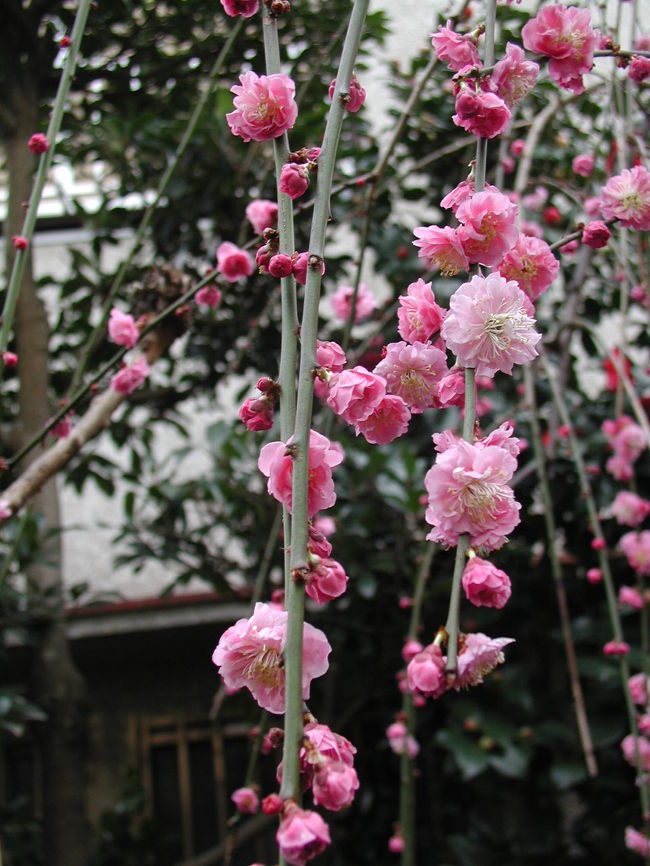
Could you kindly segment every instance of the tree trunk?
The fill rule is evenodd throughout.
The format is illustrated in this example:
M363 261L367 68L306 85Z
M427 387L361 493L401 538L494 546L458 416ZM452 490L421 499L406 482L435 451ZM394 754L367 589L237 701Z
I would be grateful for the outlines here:
M33 672L34 700L48 713L48 721L43 724L38 745L41 766L45 856L48 866L86 866L88 846L88 829L85 806L85 712L83 679L73 663L65 631L65 604L61 566L60 514L56 480L51 480L33 500L33 510L42 516L47 539L39 549L38 561L31 565L27 574L30 588L50 610L51 618L37 636ZM30 255L23 281L14 324L20 383L19 410L19 440L26 441L43 426L52 413L49 403L49 330L44 306L34 284ZM7 242L7 273L10 273L13 256L12 235L21 233L24 213L21 203L29 199L34 168L34 158L26 146L30 135L40 129L38 87L23 65L20 78L15 78L7 102L13 115L13 127L5 140L9 186L9 206L5 235Z

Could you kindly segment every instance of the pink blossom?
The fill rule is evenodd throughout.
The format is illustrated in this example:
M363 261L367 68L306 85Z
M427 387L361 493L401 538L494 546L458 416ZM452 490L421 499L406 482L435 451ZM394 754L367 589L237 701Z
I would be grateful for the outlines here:
M635 50L640 51L644 51L650 49L650 32L648 33L643 33L637 36L634 42L634 46Z
M413 245L420 248L417 256L424 260L433 268L438 267L442 276L454 276L462 270L469 271L469 262L459 235L455 229L448 226L443 228L432 226L426 227L422 226L414 229L414 234L417 240L413 241Z
M326 536L320 528L326 520L334 525L332 518L321 517L311 521L308 525L308 530L309 534L308 543L308 553L315 557L324 558L328 558L332 551L332 546Z
M399 396L386 394L374 408L370 415L362 421L355 424L356 435L362 434L368 443L381 445L390 443L407 432L411 413L403 399Z
M584 227L582 235L582 243L594 249L598 249L606 246L612 234L606 224L602 221L592 221Z
M441 200L440 206L445 209L451 209L455 216L459 207L473 196L475 192L475 186L473 180L465 180L460 183ZM486 184L484 191L498 191L496 187Z
M629 654L630 650L629 644L623 641L615 640L611 640L604 645L603 652L606 656L623 657L627 656Z
M490 86L505 103L510 108L527 94L535 85L539 71L539 67L537 63L527 60L525 53L520 47L515 44L507 42L505 57L496 63L490 81Z
M342 371L346 363L346 359L345 354L339 344L333 341L323 341L317 340L316 347L316 361L318 366L327 373L337 373ZM328 383L322 380L317 376L314 381L314 392L319 399L326 400L328 393Z
M630 464L635 462L646 447L646 441L643 429L628 416L623 415L615 420L607 420L603 422L602 429L610 446L616 455L622 458Z
M439 407L464 406L465 394L465 382L464 371L459 367L455 366L439 380L436 390L436 396Z
M223 633L212 656L213 663L217 666L226 686L233 689L247 687L260 706L272 713L280 714L284 712L285 670L282 655L286 640L288 615L286 611L275 609L267 604L257 602L252 617L240 619ZM302 698L309 699L311 679L322 676L328 669L328 658L331 648L323 632L305 622L303 631Z
M457 72L467 66L482 67L477 48L476 40L472 35L456 33L453 29L451 20L448 20L445 26L439 25L437 33L431 34L432 44L436 55L440 61L446 62L449 69Z
M646 736L650 735L650 714L647 713L638 718L638 729L640 733Z
M512 156L516 158L520 157L523 153L525 149L525 140L521 139L516 139L511 142L510 147L510 152Z
M586 576L587 580L591 584L598 584L602 582L602 573L601 569L597 568L591 568L587 570Z
M36 155L41 155L49 150L49 142L46 135L39 133L35 133L29 138L28 146L31 152Z
M1 355L1 359L3 364L6 368L13 368L17 366L18 360L18 356L16 353L4 350Z
M254 266L251 256L244 250L238 247L234 244L226 241L220 244L216 251L217 257L217 269L228 282L235 282L242 277L250 276L254 270Z
M506 253L505 258L498 264L498 272L507 280L515 280L530 302L526 309L530 316L534 315L533 303L549 288L559 271L559 263L546 242L535 237L520 234L514 247Z
M389 726L386 731L386 735L391 749L396 755L401 755L405 753L412 759L419 753L420 748L416 740L408 732L406 727L403 722L397 721Z
M15 249L19 251L23 251L27 249L28 245L28 241L26 237L18 235L14 235L12 238L12 243Z
M240 16L244 18L249 18L256 14L259 7L259 0L221 0L221 3L227 15L231 17L235 17Z
M321 853L331 842L328 826L318 813L310 810L303 810L294 804L290 804L285 811L276 835L276 839L281 854L290 866L305 866L306 862Z
M459 232L464 251L470 263L479 263L489 267L495 267L516 243L520 234L516 226L517 206L510 201L508 197L499 192L484 191L475 194L459 206L456 213L457 218L462 225Z
M515 281L507 281L497 273L490 273L488 277L474 276L469 283L463 283L450 299L450 310L442 327L441 334L448 348L456 354L461 365L475 368L478 376L493 376L498 370L511 375L514 363L521 364L531 361L537 354L535 347L541 337L534 329L535 320L526 313L527 299Z
M357 366L352 369L346 370L334 375L330 381L329 392L327 399L327 405L347 423L353 425L366 419L372 412L386 394L386 380L380 375L370 372L361 366Z
M650 852L650 845L647 836L631 827L629 825L625 830L625 844L627 849L642 856L643 858L647 858Z
M411 692L436 699L447 690L445 675L445 663L440 648L434 644L430 644L410 661L407 668L408 687Z
M0 500L0 522L3 522L7 520L12 516L13 512L12 508L9 502L5 497Z
M222 297L222 291L214 284L210 284L201 288L195 295L195 302L201 306L207 306L215 310L220 305Z
M394 835L389 838L388 843L388 848L391 853L401 854L404 850L404 841L401 834L398 830Z
M589 177L593 170L595 161L593 154L581 154L574 157L572 161L572 169L574 173L584 177Z
M435 463L425 476L425 487L429 496L425 519L434 528L426 538L450 546L456 545L461 534L468 533L472 547L484 547L490 550L499 548L505 541L507 536L520 521L519 515L520 505L515 500L513 490L508 484L517 466L517 460L505 448L495 445L473 444L460 440L437 456Z
M55 424L50 430L49 433L58 439L63 439L68 437L72 430L72 424L69 416L65 416Z
M305 592L309 597L321 605L341 596L346 591L348 578L341 564L335 560L327 558L319 559L319 563L311 563L308 581L305 586Z
M629 169L625 169L618 175L612 177L601 191L601 211L605 219L618 219L623 226L642 231L650 231L650 174L643 166L639 165Z
M633 767L636 767L637 746L642 770L646 772L650 772L650 741L641 735L635 739L634 734L629 734L621 742L621 747L625 761Z
M240 408L238 415L241 420L249 431L256 432L267 430L272 428L274 420L273 403L268 399L264 397L258 398L250 398L246 399Z
M258 794L256 790L250 787L243 787L235 790L231 796L232 800L239 812L246 814L254 814L258 811L260 802Z
M426 283L421 278L407 287L407 295L399 295L398 324L398 330L401 337L409 343L424 342L439 331L446 312L436 303L431 283Z
M650 77L650 58L639 55L634 55L631 60L628 67L628 75L631 80L638 84L640 84L648 78Z
M413 414L419 414L436 404L437 383L447 371L446 356L444 352L428 343L416 342L412 345L401 341L387 345L385 358L375 367L375 371L386 379L388 393L400 396L410 408Z
M631 700L636 704L645 707L650 701L650 678L643 673L639 673L630 677L628 681L628 686L630 693Z
M484 676L491 672L497 665L503 663L505 659L502 651L507 645L514 643L514 639L506 638L500 638L492 639L481 633L475 633L466 635L457 658L457 674L454 684L454 688L457 692L462 688L482 684Z
M639 532L628 532L621 537L619 544L628 560L629 565L639 574L645 576L650 576L650 530L646 530Z
M573 239L560 247L560 252L564 255L569 255L575 253L579 248L579 243L577 239Z
M605 468L616 480L625 482L631 480L634 475L633 467L629 460L622 456L618 455L614 455L607 460Z
M456 97L455 108L455 113L452 117L453 123L479 138L491 139L499 135L507 128L512 115L504 100L497 94L481 90L477 91L466 85L462 85Z
M255 233L262 235L267 228L271 228L277 225L278 206L276 202L268 200L255 199L249 203L246 209L246 215L252 226Z
M642 610L644 606L644 601L642 595L636 588L628 586L621 586L619 590L618 600L620 605L630 607L636 610Z
M646 517L650 512L650 501L642 498L635 493L628 491L620 491L605 512L608 517L614 517L620 525L625 525L633 527L639 525Z
M476 606L482 606L502 609L510 598L511 592L511 584L510 579L506 573L480 557L474 555L465 566L462 577L462 583L467 599Z
M297 116L297 106L294 99L295 93L295 84L291 78L281 73L259 76L251 71L240 75L240 85L234 85L230 91L235 94L234 101L235 110L225 116L233 134L242 138L244 142L275 139L294 126Z
M150 369L145 358L141 357L130 366L126 366L121 369L111 378L110 387L114 390L123 395L128 395L141 386L149 375Z
M600 215L601 211L601 202L600 198L596 196L586 198L584 205L584 208L586 215L592 218Z
M331 471L343 461L343 455L341 447L315 431L311 430L309 444L308 516L312 517L319 511L335 505L336 497ZM286 444L280 441L267 443L261 450L258 462L258 467L262 473L268 477L267 489L270 494L280 502L284 503L291 512L292 505L292 490L293 460L290 447L294 438L292 436Z
M417 639L407 639L402 649L402 658L407 663L416 655L424 649L422 645Z
M290 199L295 200L302 196L309 187L309 168L304 164L290 162L282 166L280 178L278 187L281 192L289 196Z
M140 334L139 330L132 315L123 313L115 307L110 311L110 317L108 325L108 330L110 338L114 343L129 348L133 348L139 340Z
M349 99L344 104L345 109L350 113L354 113L358 112L365 102L366 96L366 92L353 73L350 83L349 92ZM336 85L336 78L330 84L328 92L330 99L333 99Z
M271 276L280 279L289 276L293 270L293 264L292 259L290 256L283 254L276 254L269 259L268 266L268 271Z
M317 764L324 758L334 761L340 761L351 767L357 750L349 740L343 736L332 731L327 725L311 722L305 725L305 736L309 747L317 752ZM307 751L304 747L300 752L301 762L305 763L308 757Z
M330 297L330 303L334 314L339 321L347 322L351 315L352 303L354 292L353 287L345 286L341 285ZM355 317L354 322L358 323L368 318L376 308L377 304L375 298L364 283L360 283L358 289L355 312Z
M549 72L551 79L561 86L579 94L584 90L582 75L589 72L593 65L593 56L599 34L590 27L591 17L588 10L558 5L542 8L536 17L525 24L522 30L522 37L525 49L550 57Z
M327 537L335 533L337 528L334 519L328 516L323 515L315 518L313 522L313 529L318 532Z
M313 800L315 805L319 805L331 811L339 811L350 806L359 787L359 782L357 774L354 768L341 761L334 761L328 760L322 766L314 775L312 783Z

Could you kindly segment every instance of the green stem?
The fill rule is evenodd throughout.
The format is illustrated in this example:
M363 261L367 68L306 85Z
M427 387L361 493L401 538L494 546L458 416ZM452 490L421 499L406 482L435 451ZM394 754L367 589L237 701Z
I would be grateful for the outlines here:
M231 31L212 67L205 87L190 117L182 137L171 160L160 179L153 199L145 210L134 236L133 243L127 256L118 269L102 307L101 317L91 334L84 348L70 386L70 392L74 392L80 383L91 356L104 330L114 301L122 285L128 270L135 256L140 249L152 217L193 135L204 109L216 86L225 61L235 40L243 25L244 19L240 18Z
M81 42L92 0L80 0L76 14L65 64L62 72L47 131L49 147L41 156L35 181L22 229L22 235L27 239L28 247L24 250L16 250L2 314L2 324L0 328L0 355L6 350L13 321L17 302L27 261L31 253L30 247L36 223L39 203L53 157L72 77L76 67Z

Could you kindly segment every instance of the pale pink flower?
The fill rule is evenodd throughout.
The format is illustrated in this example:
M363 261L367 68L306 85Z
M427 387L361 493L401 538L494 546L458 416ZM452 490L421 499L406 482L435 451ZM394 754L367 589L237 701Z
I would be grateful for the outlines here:
M607 459L605 468L616 480L624 482L630 481L634 475L634 470L630 461L624 457L617 454Z
M342 448L336 443L332 443L322 435L311 429L309 444L308 516L312 517L319 511L335 505L336 497L332 475L332 469L339 465L343 459ZM290 512L292 507L292 490L293 460L289 446L294 442L292 436L286 444L280 441L267 443L261 450L258 462L258 467L262 473L268 477L267 489L270 494L279 501L285 504Z
M278 206L275 201L255 199L248 204L245 213L252 226L255 233L262 235L267 228L271 228L277 225Z
M550 57L549 72L551 78L562 87L569 89L576 93L582 93L584 89L582 75L589 72L593 65L593 55L597 44L599 33L591 28L591 16L588 10L558 5L542 8L536 17L525 24L522 30L522 37L525 49Z
M345 371L332 376L329 385L329 393L327 399L327 405L347 423L354 425L368 417L386 394L386 381L382 376L370 372L360 365Z
M642 833L629 826L625 830L625 844L627 849L642 856L643 858L647 858L650 852L650 844L647 837Z
M441 334L448 348L456 354L462 366L475 368L477 375L492 377L498 370L511 375L514 364L528 363L538 354L535 348L542 336L534 330L535 320L526 313L527 299L515 281L507 281L497 273L490 273L488 277L474 276L469 283L463 283L450 299L450 310L441 329Z
M439 25L437 33L431 34L432 44L436 55L440 61L446 62L449 69L457 72L467 66L482 67L477 48L476 40L472 35L456 33L453 29L451 20L448 20L445 26Z
M419 745L412 735L409 735L406 727L403 722L397 721L389 726L386 731L386 735L391 749L396 755L406 754L412 759L418 755L420 749Z
M516 243L519 236L519 232L516 225L517 215L517 205L511 202L508 197L499 192L485 191L475 194L459 206L456 212L457 219L462 224L459 233L464 251L470 263L479 263L489 267L495 267Z
M350 806L359 787L359 782L357 774L354 768L341 761L328 760L315 772L312 783L313 804L321 806L331 811L339 811Z
M293 163L291 162L283 165L278 186L279 191L287 195L290 199L295 200L302 196L309 187L309 170L306 164Z
M517 459L501 446L473 444L460 440L437 456L435 463L425 476L425 487L429 497L425 519L434 528L426 538L450 546L456 546L460 534L469 533L472 547L484 547L490 550L499 548L505 541L508 534L518 525L520 505L515 500L513 490L508 484L517 466Z
M506 52L505 57L496 63L490 79L490 86L504 102L510 108L527 94L535 85L539 71L539 67L537 63L526 59L525 52L518 45L508 42L506 46Z
M601 211L605 219L618 219L623 226L642 231L650 231L650 174L644 166L639 165L629 169L625 169L618 175L612 177L601 191Z
M236 17L240 16L244 18L249 18L256 14L259 7L259 0L221 0L221 4L229 17Z
M428 697L437 698L447 690L447 685L445 677L445 662L440 649L436 644L430 644L410 661L407 668L408 688L412 693Z
M315 518L313 522L313 529L318 532L327 537L335 533L337 528L334 518L324 515Z
M507 645L514 643L514 639L506 638L500 638L492 639L481 633L467 634L457 656L457 674L454 684L454 690L458 690L483 683L483 678L497 666L505 661L503 650Z
M294 126L297 116L297 106L294 99L295 93L295 84L289 76L279 73L266 76L249 71L240 75L240 85L234 85L230 91L235 94L234 101L235 110L226 115L226 119L233 134L240 137L246 142L253 140L258 142L275 139Z
M388 843L388 848L391 853L401 854L404 850L404 840L400 832L398 830L394 835L389 838Z
M462 585L468 600L477 607L484 606L499 609L503 608L511 596L511 584L510 579L506 573L480 557L474 555L465 566L462 577Z
M507 127L512 116L510 110L502 98L496 94L488 91L476 90L471 86L461 85L455 101L455 113L452 117L453 123L479 138L491 139L501 134Z
M584 177L589 177L593 170L595 162L594 156L591 154L581 154L574 157L572 161L572 169L574 173Z
M212 661L217 666L226 686L232 689L247 688L260 706L272 713L280 714L284 712L285 682L285 669L282 655L286 640L288 615L286 611L276 609L267 604L257 602L252 617L240 619L223 633L213 654ZM311 679L322 676L328 669L328 658L331 648L323 632L305 622L303 631L302 698L309 699Z
M358 112L365 102L366 96L366 91L360 84L354 73L351 78L349 90L349 99L345 104L345 109L352 114ZM328 91L329 99L333 99L336 83L336 78L330 84Z
M250 787L243 787L235 790L231 796L231 799L235 805L238 811L244 814L254 814L258 811L260 802L258 794L256 790Z
M466 180L461 182L453 189L448 194L444 196L439 205L445 209L451 209L454 214L456 214L458 207L473 196L475 192L474 180ZM484 191L498 191L496 187L486 183Z
M110 313L110 318L108 324L108 331L111 340L117 344L129 348L133 348L139 340L140 332L136 325L132 315L122 313L118 308L113 308Z
M639 525L646 517L650 512L650 501L642 498L635 493L628 491L620 491L611 504L605 511L606 516L615 518L620 525L625 525L633 527Z
M610 446L616 455L633 464L647 446L643 429L628 416L623 415L615 420L606 419L601 426Z
M220 305L222 297L222 292L215 284L210 284L201 288L195 295L195 301L198 305L205 306L215 309Z
M602 221L592 221L584 227L582 235L582 243L594 249L598 249L606 246L612 234L606 224Z
M324 370L327 374L340 372L344 369L346 362L345 354L339 344L334 341L323 341L317 340L316 345L316 361L318 366ZM328 382L322 380L317 376L314 381L314 392L319 399L326 400L328 393Z
M345 286L340 286L330 297L330 302L334 314L340 321L347 322L350 317L352 306L352 300L354 292L353 287ZM354 323L358 323L368 318L373 312L377 305L376 300L368 288L364 283L360 283L357 294Z
M306 862L321 853L331 842L328 826L318 813L310 810L304 810L291 803L285 810L276 835L276 839L281 854L290 866L305 866Z
M633 734L629 734L621 742L621 747L625 761L633 767L636 767L636 754L638 746L639 756L642 770L646 772L650 771L650 741L642 736L637 737L635 743L635 738Z
M386 354L382 361L375 367L375 372L386 379L388 393L400 396L409 407L413 414L419 414L436 404L437 383L447 372L446 354L429 343L417 342L411 345L402 341L386 345Z
M634 55L631 60L628 67L628 77L638 85L650 77L650 58L639 55Z
M234 244L226 241L220 244L216 251L217 259L217 269L228 282L235 282L242 277L250 276L254 270L254 265L251 256L244 250L238 247Z
M619 590L618 599L620 605L630 607L636 610L642 610L644 606L644 601L642 595L636 588L628 586L621 586Z
M407 432L411 413L403 399L399 396L387 394L381 400L366 419L355 424L355 431L357 435L362 434L368 443L381 445L390 443Z
M9 502L5 497L0 500L0 522L3 522L7 520L12 516L13 512L12 508Z
M123 395L128 395L141 386L149 375L150 369L145 358L141 357L130 366L126 366L121 369L111 378L110 387L114 390Z
M401 337L409 343L424 342L439 331L446 312L436 303L431 283L426 283L421 278L407 287L407 295L399 295L398 324L398 331Z
M50 146L46 135L41 133L35 133L29 138L28 147L33 154L40 155L48 151Z
M514 158L518 158L524 153L525 147L525 140L521 139L516 139L511 142L510 147L510 152Z
M413 241L413 245L419 248L418 257L424 260L433 268L438 267L442 276L454 276L462 270L469 271L469 262L458 232L452 227L421 226L414 229L414 234L417 240Z
M587 216L591 218L599 216L601 213L601 201L599 197L595 196L591 196L586 199L584 203L584 209Z
M402 649L402 658L407 663L416 655L423 650L423 646L417 639L407 639Z
M634 42L634 46L635 50L639 51L650 50L650 32L648 33L643 33L637 36Z
M640 706L647 706L650 701L650 678L643 673L639 673L630 677L628 681L628 686L630 693L631 700L636 704Z
M305 593L312 599L321 605L341 596L346 591L348 578L341 564L335 560L327 558L319 558L319 561L310 563L309 577L305 586Z
M642 576L650 576L650 530L645 530L640 532L629 532L623 535L619 541L620 546L628 560L629 565Z
M560 265L546 242L535 237L520 234L514 247L506 253L505 257L498 265L498 272L507 280L515 280L530 302L526 309L530 316L534 315L534 309L532 305L550 286L558 274Z

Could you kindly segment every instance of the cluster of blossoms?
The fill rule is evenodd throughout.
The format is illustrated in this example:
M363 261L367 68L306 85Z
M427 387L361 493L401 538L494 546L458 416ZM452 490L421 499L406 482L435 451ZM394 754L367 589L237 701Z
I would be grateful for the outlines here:
M548 66L550 77L561 87L578 94L584 91L582 76L590 71L593 65L594 53L599 44L600 38L599 31L591 27L591 16L588 10L559 4L542 8L536 17L525 24L522 30L524 48L550 58Z
M606 466L607 471L618 481L630 481L634 475L633 465L646 447L645 435L641 427L628 416L623 415L615 420L607 420L602 424L602 429L613 454L607 461Z
M639 709L637 716L637 736L630 734L621 741L621 749L625 761L637 770L641 771L646 776L650 771L650 678L644 673L638 673L630 677L628 684L629 693L632 701ZM650 855L650 843L647 836L631 827L627 827L625 833L625 843L627 848L645 858ZM639 779L639 784L644 784L643 780Z

